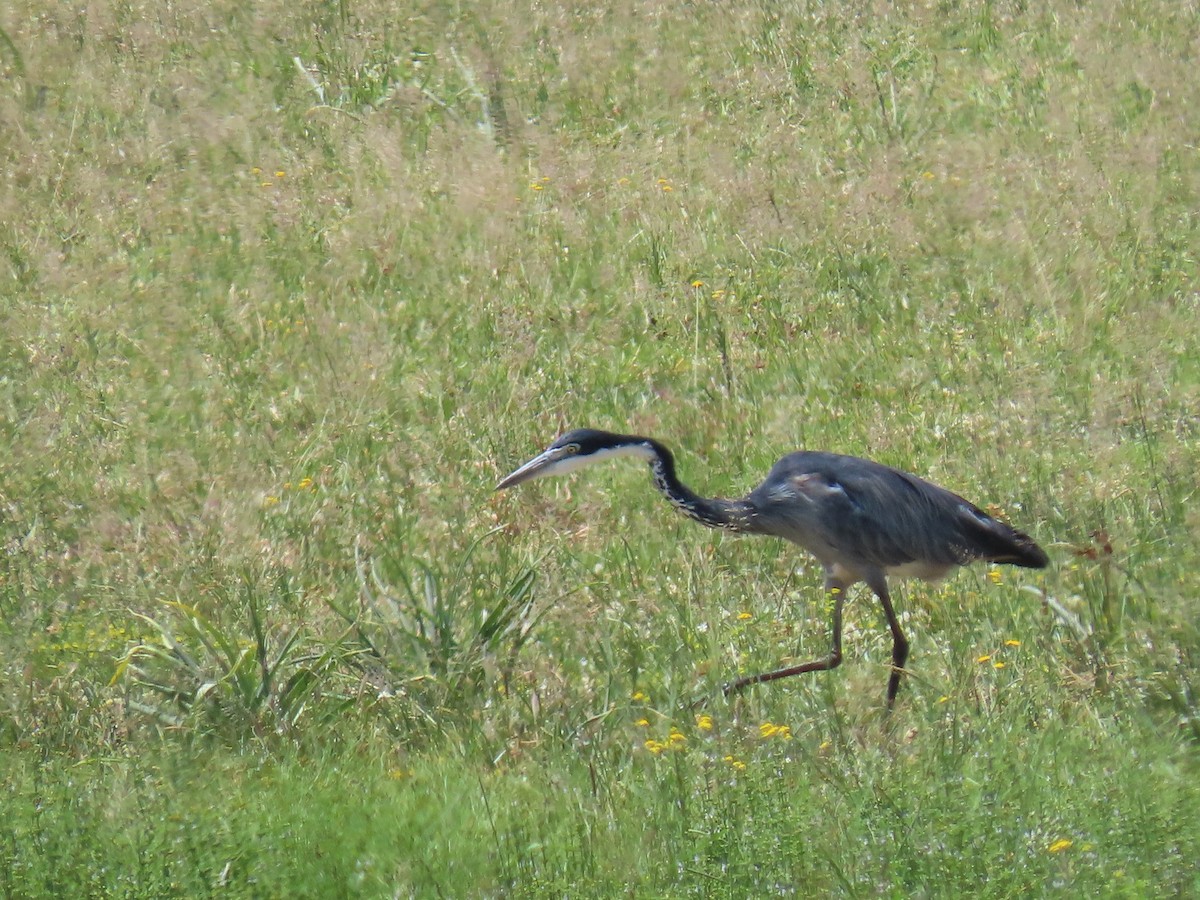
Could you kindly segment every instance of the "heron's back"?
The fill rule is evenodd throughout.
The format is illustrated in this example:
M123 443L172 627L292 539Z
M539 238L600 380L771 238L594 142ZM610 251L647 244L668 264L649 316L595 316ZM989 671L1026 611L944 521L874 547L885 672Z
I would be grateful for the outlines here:
M779 459L765 480L748 497L759 513L762 531L780 536L804 546L826 565L871 566L898 574L929 578L939 577L954 566L984 560L1034 568L1044 567L1049 559L1032 538L995 519L959 495L908 473L863 458L823 452L799 451Z

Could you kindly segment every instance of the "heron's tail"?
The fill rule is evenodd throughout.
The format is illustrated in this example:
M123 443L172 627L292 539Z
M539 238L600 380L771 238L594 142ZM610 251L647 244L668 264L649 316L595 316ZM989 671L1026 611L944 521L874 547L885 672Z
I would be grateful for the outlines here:
M985 559L998 563L1015 565L1021 567L1038 569L1045 568L1049 562L1049 558L1043 549L1030 537L1022 532L1003 526L1009 530L1007 545L1001 554L989 555Z
M1049 562L1047 554L1030 536L995 519L976 508L971 508L972 515L964 518L969 535L964 535L976 559L1034 569L1045 568Z

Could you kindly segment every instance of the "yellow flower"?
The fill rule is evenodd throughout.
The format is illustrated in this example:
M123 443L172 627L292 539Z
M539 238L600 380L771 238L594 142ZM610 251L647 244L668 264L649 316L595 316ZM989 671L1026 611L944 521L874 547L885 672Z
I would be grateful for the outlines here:
M273 175L277 178L282 178L286 175L285 171L281 170L276 170Z
M631 699L635 702L639 702L644 703L648 701L648 696L643 692L639 690L633 694Z
M711 731L713 728L713 720L710 714L701 714L696 717L696 724L699 729L703 731Z
M790 726L784 725L777 725L771 722L765 722L760 727L760 735L765 739L769 739L773 737L777 737L781 739L791 739Z
M308 477L304 477L297 483L297 488L303 490L310 488L313 484L312 478Z
M1047 850L1051 853L1059 853L1068 849L1073 845L1073 841L1069 839L1059 839L1048 846Z
M699 288L704 286L704 282L700 280L695 280L690 284L694 288Z
M678 730L672 729L669 736L669 742L672 746L686 742L686 736Z
M541 191L545 188L542 184L534 182L529 185L530 189L534 191Z
M753 614L748 611L743 611L738 614L737 619L743 621L748 620L753 618Z
M656 755L661 753L666 749L667 745L659 741L653 739L649 739L644 742L644 748L651 753Z
M990 569L987 574L990 581L994 584L1000 584L1002 581L1002 572L997 569Z
M976 661L977 663L982 664L990 661L992 657L990 654L985 654L978 657Z
M942 704L948 702L950 698L944 694L936 701L938 704Z
M266 507L272 506L278 504L280 501L279 497L272 495L270 495L264 498L263 505Z
M727 763L736 770L741 771L746 769L746 764L731 755L723 756L723 761Z
M650 723L648 719L642 718L637 721L634 724L639 727L649 727Z
M1010 647L1017 647L1021 646L1021 641L1013 639L1005 640L1005 646Z
M1001 669L1005 667L1006 663L1002 661L998 661L993 663L993 669Z

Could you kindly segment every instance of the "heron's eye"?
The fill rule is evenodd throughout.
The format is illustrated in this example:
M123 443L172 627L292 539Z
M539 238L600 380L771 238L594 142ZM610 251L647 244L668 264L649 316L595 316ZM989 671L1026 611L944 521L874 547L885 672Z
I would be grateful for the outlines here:
M578 444L569 444L564 448L565 452L569 455L573 455L578 453L580 448Z

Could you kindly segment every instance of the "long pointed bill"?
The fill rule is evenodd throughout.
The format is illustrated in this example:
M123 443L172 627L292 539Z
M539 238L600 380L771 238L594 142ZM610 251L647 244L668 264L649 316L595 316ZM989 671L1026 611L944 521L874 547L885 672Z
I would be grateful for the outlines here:
M503 490L517 485L545 474L550 474L549 470L554 469L556 464L569 455L564 448L550 448L522 465L498 483L495 490Z

